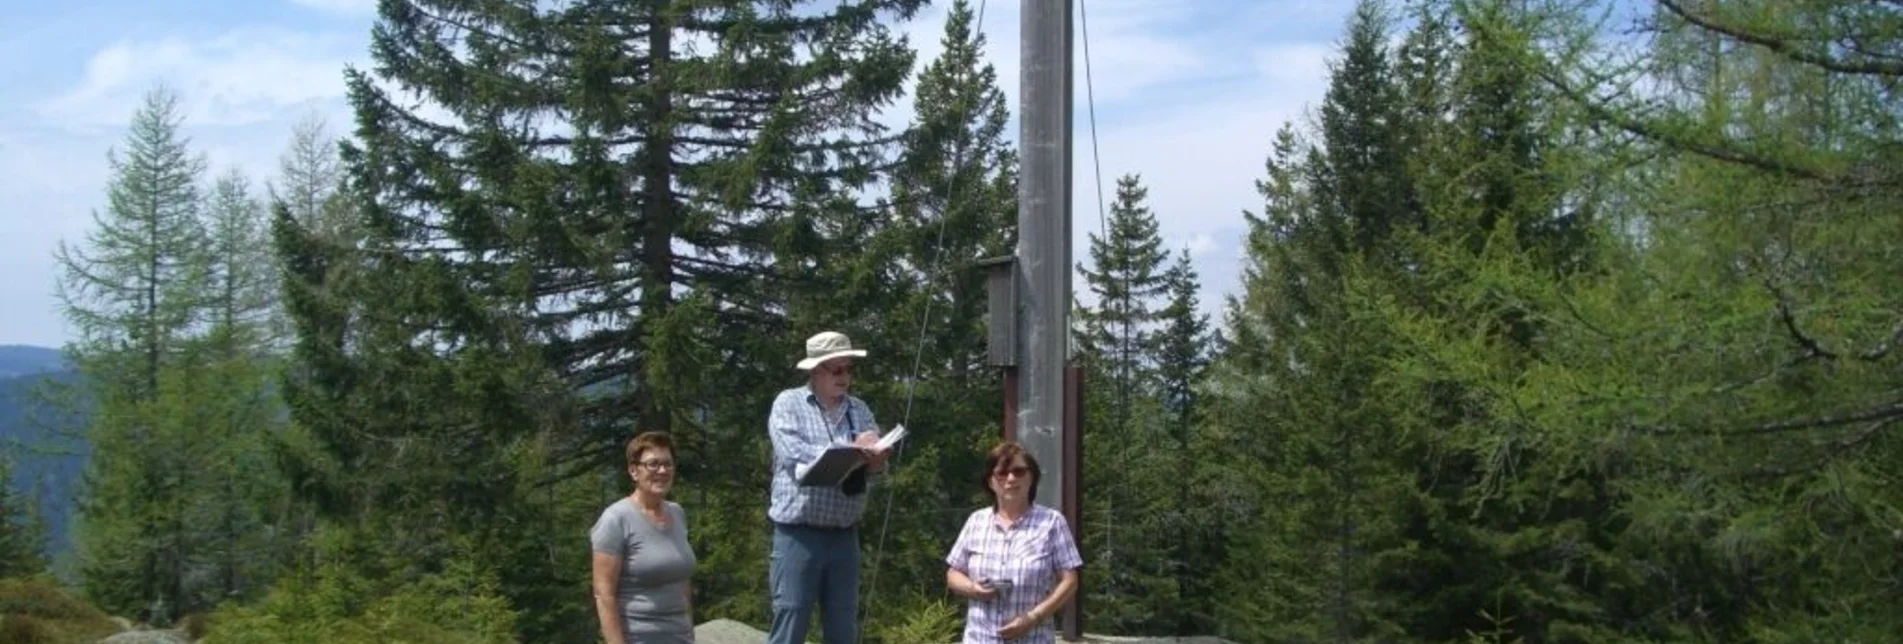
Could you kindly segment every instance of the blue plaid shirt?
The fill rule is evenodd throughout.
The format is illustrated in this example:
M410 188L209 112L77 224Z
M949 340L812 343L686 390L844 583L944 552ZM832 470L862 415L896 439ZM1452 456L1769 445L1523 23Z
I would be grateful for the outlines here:
M850 445L855 434L877 428L869 406L855 396L847 395L844 402L845 412L836 424L829 426L819 402L808 385L782 391L772 404L768 427L773 449L769 519L776 523L838 528L853 526L860 520L869 494L847 495L836 487L801 486L796 482L829 446Z

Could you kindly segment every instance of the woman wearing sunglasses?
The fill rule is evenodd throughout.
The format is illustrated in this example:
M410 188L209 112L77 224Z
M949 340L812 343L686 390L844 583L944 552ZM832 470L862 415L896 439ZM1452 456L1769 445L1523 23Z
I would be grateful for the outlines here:
M606 508L591 531L593 556L592 581L595 606L605 644L674 644L694 642L691 601L691 580L697 561L687 538L687 524L681 506L666 499L678 469L671 437L663 432L645 432L629 442L626 449L627 471L633 482L634 492Z
M949 590L969 600L963 639L964 644L992 644L1010 641L1037 644L1055 643L1056 634L1050 618L1076 590L1082 561L1066 519L1058 511L1035 503L1036 488L1042 474L1036 460L1016 442L1005 442L989 451L986 461L985 488L994 501L991 507L972 512L947 557Z

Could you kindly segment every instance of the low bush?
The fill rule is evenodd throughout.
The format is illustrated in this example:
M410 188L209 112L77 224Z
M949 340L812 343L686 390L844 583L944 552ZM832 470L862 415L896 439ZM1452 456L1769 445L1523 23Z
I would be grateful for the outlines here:
M37 577L0 579L0 641L12 644L89 644L120 631L121 627L102 611L63 589L51 578Z

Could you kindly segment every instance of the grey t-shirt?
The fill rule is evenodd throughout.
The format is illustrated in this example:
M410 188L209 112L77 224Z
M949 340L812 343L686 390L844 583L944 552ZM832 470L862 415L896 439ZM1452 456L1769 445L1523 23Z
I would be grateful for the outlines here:
M619 557L623 562L617 588L617 601L631 630L643 622L642 630L661 625L654 622L686 621L688 608L687 585L695 570L696 560L687 538L687 525L682 507L672 502L664 502L664 509L670 520L667 529L659 528L641 512L631 499L623 498L606 509L591 530L592 551Z

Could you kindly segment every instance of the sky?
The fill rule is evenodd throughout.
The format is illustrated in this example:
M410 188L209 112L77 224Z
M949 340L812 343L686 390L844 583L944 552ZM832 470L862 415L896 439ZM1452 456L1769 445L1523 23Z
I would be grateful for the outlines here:
M60 345L70 338L54 292L58 271L53 255L61 243L82 243L105 199L109 150L123 143L127 123L146 92L162 83L180 96L190 144L210 160L208 179L236 167L260 187L275 175L296 123L315 114L337 135L351 129L342 75L347 64L369 69L368 42L376 0L66 0L4 3L0 17L10 32L0 47L0 163L0 344ZM1107 209L1118 175L1140 174L1168 249L1188 249L1203 282L1202 305L1217 320L1224 294L1236 291L1245 226L1241 211L1260 207L1255 188L1273 131L1322 100L1327 70L1353 3L1347 0L1078 0L1088 30L1077 29L1072 259L1086 262L1088 236L1099 232L1099 193L1092 146L1101 161L1102 202ZM1018 93L1020 2L986 0L982 28L989 41L987 53L1015 113ZM901 28L919 50L919 67L936 56L949 2L937 2ZM887 123L902 126L912 110L907 99L887 109ZM1095 137L1088 114L1095 107Z

